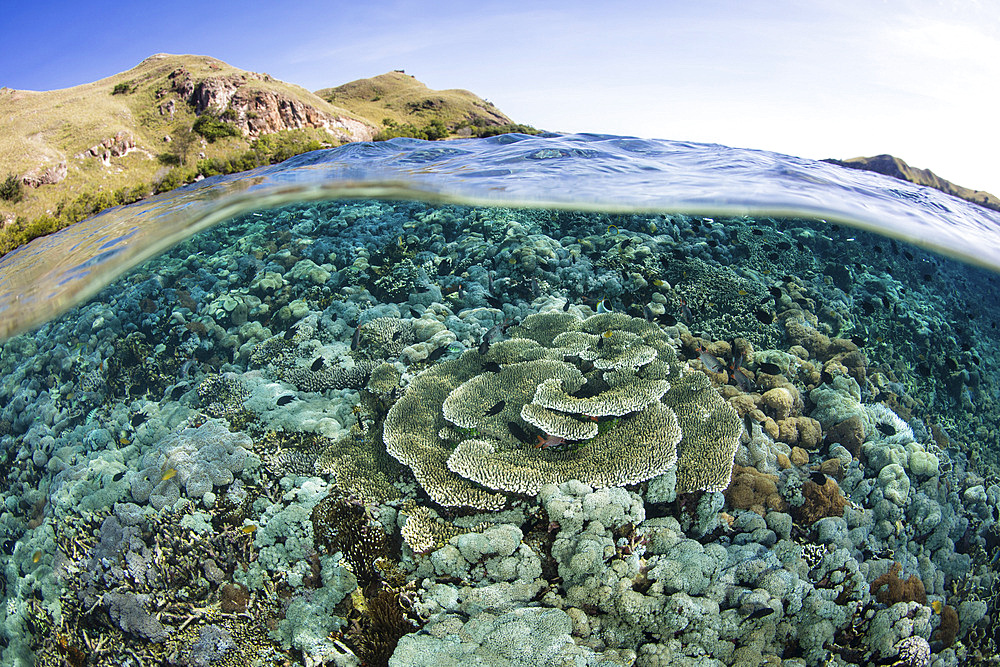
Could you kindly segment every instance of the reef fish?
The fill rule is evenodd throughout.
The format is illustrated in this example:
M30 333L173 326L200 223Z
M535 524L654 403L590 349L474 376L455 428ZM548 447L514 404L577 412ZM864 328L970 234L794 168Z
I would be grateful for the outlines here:
M750 385L749 377L743 372L742 367L743 360L744 358L742 354L738 354L729 367L730 373L733 380L740 389L746 391Z
M755 620L764 618L774 613L775 610L771 607L763 607L758 609L751 613L748 617L749 620Z
M283 395L277 398L276 403L278 406L282 406L286 405L295 399L294 395L289 394L287 395Z
M780 367L772 363L763 362L758 364L758 370L763 373L770 375L780 375L781 371Z
M504 400L500 400L489 409L485 413L486 416L494 416L500 413L504 408L506 404Z
M429 361L435 361L441 357L448 349L448 345L443 345L433 350L428 356L427 359Z
M355 351L359 348L360 342L360 327L357 327L353 335L351 345L351 350Z
M504 320L490 328L484 335L478 349L479 355L484 355L488 352L490 344L494 338L505 331L513 321L509 319L504 319Z
M312 372L316 372L320 371L323 367L325 363L324 357L319 357L315 359L310 368Z
M612 308L608 304L606 299L602 299L597 303L596 310L597 313L605 313L612 312Z
M699 359L708 370L717 373L724 371L725 368L721 361L702 347L695 348L699 353Z

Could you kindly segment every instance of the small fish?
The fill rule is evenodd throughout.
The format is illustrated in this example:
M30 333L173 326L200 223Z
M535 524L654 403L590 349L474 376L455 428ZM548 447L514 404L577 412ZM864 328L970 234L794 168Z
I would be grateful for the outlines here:
M123 436L119 438L119 444L123 446L126 446L130 444L130 440L126 437Z
M319 357L315 359L310 368L312 372L318 372L324 367L325 361L324 357Z
M286 405L291 402L295 399L294 395L289 394L287 395L283 395L277 398L276 403L278 406L282 406Z
M548 434L544 439L541 435L537 435L538 442L535 446L536 449L547 449L551 447L560 445L566 442L565 438Z
M504 400L500 400L488 410L485 412L485 416L494 416L500 413L504 408L506 404Z
M782 295L782 290L778 286L774 286L768 289L770 293L775 299L779 299Z
M430 361L435 361L445 354L448 350L448 345L442 345L434 350L428 355L427 360Z
M32 557L32 562L37 564L41 559L42 555L42 553L39 549L39 551L35 551Z
M774 313L760 309L757 309L754 314L757 319L763 324L768 325L772 324L775 320L776 317Z
M442 295L447 296L452 294L456 294L461 297L462 284L458 282L458 284L447 287L442 290Z
M162 473L161 477L161 481L166 481L171 479L175 477L178 471L174 468L169 468Z
M776 611L770 607L763 607L758 609L751 613L748 617L749 620L755 620L764 618L774 613Z
M690 324L693 320L693 314L690 308L686 302L683 297L679 297L679 300L681 308L680 312L683 320L686 324Z
M482 369L486 372L498 373L501 371L501 367L498 363L494 362L488 362L482 365Z
M725 368L721 361L702 347L695 348L699 353L699 358L707 370L718 373L725 370Z
M296 330L293 328L289 328L284 332L283 337L284 340L289 341L293 339L296 334Z
M411 305L412 306L408 306L409 312L411 318L419 319L421 315L419 311L418 311Z
M941 614L943 606L942 600L934 600L931 604L932 610L937 614Z
M397 342L401 339L402 335L402 331L397 331L393 333L392 338L392 342Z
M863 348L867 340L861 336L857 335L851 335L850 340L859 348Z
M743 355L739 354L729 366L730 375L738 387L742 390L747 390L750 384L749 377L742 371Z
M254 524L249 524L241 527L241 532L246 535L253 534L258 528L258 526Z
M119 482L125 476L126 472L124 469L113 476L112 479L113 482Z
M896 430L891 424L883 423L879 423L876 427L883 435L888 436L892 436L896 434Z
M187 389L187 385L178 385L173 388L170 393L170 399L176 401L185 393Z
M648 306L649 305L644 305L642 309L643 317L647 321L652 321L656 318L653 313Z
M491 294L487 294L485 297L486 302L492 307L498 309L502 308L504 301L501 299Z
M612 312L612 308L610 308L608 303L606 299L602 299L597 303L596 312L599 313L605 313Z
M654 279L652 282L653 285L657 287L662 287L667 284L664 281L660 279Z
M131 417L130 422L133 429L136 429L146 422L148 418L146 414L142 412L138 412Z
M568 311L571 304L570 300L567 298L564 304L562 309L564 313L565 312Z
M739 296L746 296L750 293L744 289L741 289L737 292Z
M810 474L810 480L814 483L820 486L824 486L827 482L827 477L824 473L816 471Z
M758 363L757 367L760 372L770 375L781 375L781 369L776 364L765 362L761 362L763 363Z
M355 351L359 348L360 342L360 327L356 328L352 338L351 346L351 350Z

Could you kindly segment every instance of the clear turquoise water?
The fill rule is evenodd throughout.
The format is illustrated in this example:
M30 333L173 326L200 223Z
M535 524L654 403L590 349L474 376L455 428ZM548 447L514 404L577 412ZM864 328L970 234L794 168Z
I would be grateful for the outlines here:
M889 664L925 647L938 665L996 664L1000 409L997 214L926 188L813 161L727 147L590 135L536 138L509 135L488 140L357 144L297 157L282 165L206 182L88 220L0 259L0 459L4 476L0 529L4 573L3 664L340 664L352 652L370 664L735 664ZM563 372L589 379L574 400L612 400L615 388L662 382L641 409L674 410L680 429L676 465L660 430L634 436L639 408L598 415L550 408L600 436L558 438L521 415L541 379L490 387L547 355ZM727 483L675 492L702 460L716 462ZM644 359L619 376L601 372L619 354ZM450 455L473 448L488 464L471 472ZM557 486L516 490L542 472ZM704 437L699 419L720 429L731 435ZM569 483L566 468L591 485Z

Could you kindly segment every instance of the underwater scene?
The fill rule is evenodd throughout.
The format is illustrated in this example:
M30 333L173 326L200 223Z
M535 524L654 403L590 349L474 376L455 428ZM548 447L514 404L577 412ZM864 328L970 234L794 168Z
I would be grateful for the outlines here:
M68 666L450 665L569 666L889 665L912 667L1000 664L1000 334L1000 223L994 214L924 188L806 160L727 148L594 136L454 141L444 147L408 140L345 147L201 185L87 221L0 259L0 405L2 664ZM350 192L323 191L337 159L350 164L333 174ZM390 197L394 178L411 197ZM632 163L617 148L645 155Z

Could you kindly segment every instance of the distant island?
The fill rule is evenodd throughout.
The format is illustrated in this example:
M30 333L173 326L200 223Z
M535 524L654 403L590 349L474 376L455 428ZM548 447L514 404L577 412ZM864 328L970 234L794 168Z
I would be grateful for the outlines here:
M515 123L491 103L466 90L433 90L401 70L312 92L262 73L248 72L207 56L155 54L129 70L95 82L66 89L40 92L0 88L0 256L36 237L55 231L110 207L128 203L208 176L237 172L285 160L300 153L356 141L382 140L400 136L430 139L495 135L511 131L537 133L533 127Z
M872 171L913 183L930 187L993 210L1000 211L1000 199L993 195L984 191L974 190L957 185L940 177L930 170L914 168L901 159L887 154L882 154L871 157L859 157L846 160L824 159L825 162L853 169Z

